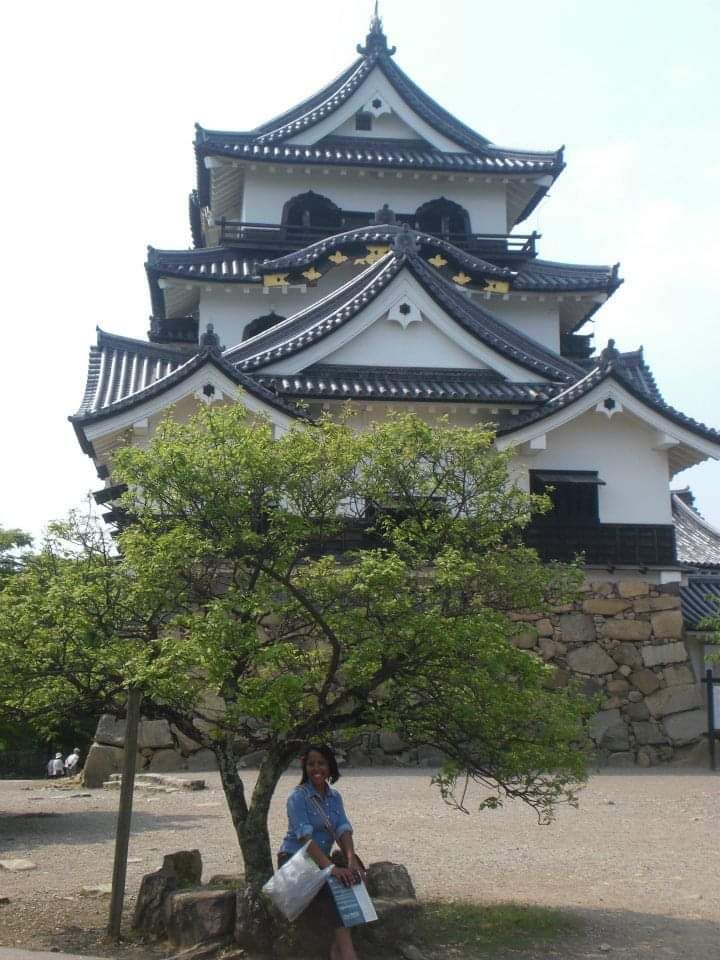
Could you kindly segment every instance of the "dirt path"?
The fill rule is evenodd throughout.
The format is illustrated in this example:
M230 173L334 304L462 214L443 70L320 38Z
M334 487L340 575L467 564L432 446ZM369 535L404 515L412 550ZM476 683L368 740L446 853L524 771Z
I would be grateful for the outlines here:
M596 957L617 957L630 960L720 960L720 857L714 853L720 778L703 772L634 772L595 775L584 792L579 809L562 809L555 824L539 828L532 812L513 804L501 811L464 816L445 806L430 786L428 771L352 770L339 783L365 860L389 859L407 864L421 899L463 899L483 902L522 901L574 910L582 919L581 931L562 942L527 951L505 951L506 960L589 960ZM110 882L116 793L52 790L42 783L0 782L0 859L27 858L37 866L27 873L0 872L0 895L11 902L0 906L0 946L76 948L83 929L104 925L107 901L81 895L81 887ZM217 775L209 773L205 792L138 796L128 872L128 904L131 908L142 874L158 867L165 852L198 846L205 865L204 877L238 870L237 849ZM284 830L284 800L297 779L295 774L283 778L273 807L271 829L277 845Z

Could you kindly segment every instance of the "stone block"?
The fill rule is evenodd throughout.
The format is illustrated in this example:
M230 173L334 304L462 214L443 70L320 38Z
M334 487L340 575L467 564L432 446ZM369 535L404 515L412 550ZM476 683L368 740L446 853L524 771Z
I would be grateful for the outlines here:
M665 638L678 639L682 637L683 633L683 618L680 610L667 610L651 614L651 621L653 632L657 638Z
M537 633L534 631L525 631L514 635L511 639L513 646L522 649L531 649L534 647L537 640Z
M657 764L660 758L658 753L652 746L642 746L637 752L637 765L642 768L648 768Z
M398 899L415 899L416 895L414 886L407 869L404 865L385 861L370 864L367 871L366 885L371 898Z
M432 746L426 745L420 745L417 750L418 754L418 765L425 767L440 767L446 762L447 758L443 752Z
M162 938L165 934L165 921L164 906L166 898L177 889L178 883L177 877L172 871L160 869L143 877L137 899L132 922L133 929L156 938Z
M593 617L587 614L576 612L560 615L558 624L562 637L563 642L568 643L589 643L596 640L596 633Z
M599 742L599 746L603 749L611 752L628 750L630 746L629 733L626 725L622 720L608 727Z
M631 686L625 678L615 678L608 681L607 686L607 690L610 694L619 695L626 693Z
M658 723L651 721L645 722L636 722L632 724L632 729L637 743L641 745L664 744L668 742L668 738Z
M540 619L535 623L535 627L540 637L553 637L554 628L551 619Z
M650 712L653 717L662 717L672 714L680 713L697 708L702 707L702 695L699 686L692 685L667 687L657 691L646 698L646 703Z
M119 720L111 714L105 714L100 717L95 734L95 742L102 745L118 747L123 747L125 740L125 729L126 725L125 720Z
M393 731L382 731L379 736L379 746L386 754L398 754L407 749L407 745L399 735Z
M680 596L663 596L661 597L653 597L634 600L633 609L638 613L644 613L658 611L680 609Z
M188 769L188 765L186 760L180 753L173 749L161 749L156 751L153 755L149 765L149 770L155 772L164 772L179 771Z
M642 658L637 646L633 643L629 642L619 642L612 650L613 659L619 664L634 667L642 666Z
M633 753L628 751L623 750L623 751L614 752L610 754L605 763L605 766L616 768L630 768L635 765Z
M643 699L641 702L629 702L623 705L623 716L630 721L643 721L649 719L650 715L649 711Z
M619 596L625 598L634 598L649 595L649 585L647 581L637 579L619 580L617 587Z
M204 718L208 720L217 720L223 717L227 709L224 700L218 695L210 691L205 691L202 696L197 705L198 713Z
M642 648L642 653L643 661L646 666L652 666L686 662L688 658L687 651L683 642L675 642L656 645L649 645Z
M102 787L104 782L108 780L111 774L121 772L122 770L124 752L122 748L93 743L86 758L81 777L82 786L95 789Z
M630 682L643 694L647 695L651 694L660 687L660 680L657 674L653 671L649 669L643 669L632 672L629 677Z
M651 627L649 621L637 620L610 619L605 621L602 627L602 635L607 638L622 641L648 641L651 635Z
M189 737L181 730L177 726L173 724L170 728L174 742L181 753L186 756L196 752L201 749L201 744L195 740Z
M202 771L216 771L218 768L217 760L215 754L210 749L202 749L187 757L186 764L188 770L197 772Z
M233 934L235 925L236 895L234 891L200 889L171 893L165 901L164 912L167 939L176 947L187 947L228 938Z
M606 616L614 616L628 609L631 605L631 601L626 599L608 598L601 598L597 599L588 599L583 602L583 611L588 614Z
M197 886L201 883L202 871L202 858L199 849L179 851L166 855L163 860L162 870L172 874L176 877L178 889Z
M543 660L548 661L555 658L560 652L558 645L550 638L545 637L540 639L539 646L540 654Z
M688 744L702 737L707 729L707 717L703 710L698 709L683 713L674 714L665 718L664 723L666 732L673 744Z
M614 725L621 721L620 709L611 709L613 710L600 711L590 720L589 730L591 738L597 742L601 740L607 730Z
M142 719L139 725L138 738L138 748L156 750L175 747L169 724L167 720L152 720Z
M584 646L573 649L568 653L567 662L570 669L575 672L597 676L615 672L617 668L615 661L605 652L599 644L592 642Z
M686 685L695 683L695 678L691 668L685 665L669 666L663 670L663 677L667 686Z
M622 664L619 668L619 673L625 678L629 677L632 672L632 668L626 664Z
M354 928L358 941L364 944L378 944L397 947L397 945L414 939L420 907L416 899L393 899L373 898L373 903L377 913L378 921L368 924L364 924Z

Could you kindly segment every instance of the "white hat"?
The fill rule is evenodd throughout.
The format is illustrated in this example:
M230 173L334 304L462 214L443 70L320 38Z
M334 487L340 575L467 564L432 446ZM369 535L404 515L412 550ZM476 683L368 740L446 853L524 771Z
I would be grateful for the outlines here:
M56 759L62 759L62 755L61 752L57 752L55 756Z

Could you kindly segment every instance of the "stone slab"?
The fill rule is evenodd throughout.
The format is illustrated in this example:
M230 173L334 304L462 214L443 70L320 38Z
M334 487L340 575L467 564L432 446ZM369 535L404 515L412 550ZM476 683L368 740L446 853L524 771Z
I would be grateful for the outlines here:
M680 639L683 634L683 618L680 610L667 610L651 614L651 622L654 635L659 638L663 638Z
M173 749L158 749L153 755L149 767L149 771L164 772L180 771L188 769L188 764L186 759L177 751Z
M702 737L707 728L707 718L704 711L699 709L683 713L675 714L665 718L664 723L665 729L671 741L675 744L684 744L691 743Z
M620 709L612 709L598 712L590 721L589 730L591 738L596 741L600 741L607 730L612 726L621 721Z
M649 595L649 585L647 581L637 579L619 580L617 587L619 596L625 598L634 598Z
M639 613L644 613L656 611L680 609L680 596L664 596L662 597L653 597L634 600L633 606L634 610Z
M596 640L596 632L593 617L587 614L576 612L560 615L558 625L562 635L563 642L568 643L589 643Z
M630 682L643 694L647 695L651 694L660 687L660 679L656 673L649 669L643 669L632 672L629 677Z
M17 858L15 859L10 859L0 860L0 870L10 872L25 872L34 870L38 867L36 864L28 859Z
M615 672L617 668L617 664L603 649L599 644L592 642L574 649L567 654L567 662L570 669L575 672L597 676Z
M125 739L125 720L119 720L111 714L105 714L100 717L95 734L95 742L104 745L118 747L123 747Z
M699 686L693 685L667 687L659 690L647 697L645 702L652 716L658 718L695 709L702 707L702 696Z
M174 742L168 721L163 719L157 720L151 720L143 719L139 725L138 744L138 749L151 749L155 750L174 747Z
M656 645L649 645L642 648L642 653L643 661L646 666L652 666L686 662L688 658L687 651L683 642L673 642Z
M640 620L616 619L610 619L605 621L602 627L602 635L608 638L623 641L646 641L650 639L651 633L651 626L648 621Z
M235 915L236 895L234 891L200 889L171 893L166 900L164 906L166 933L168 939L175 947L186 947L231 936L235 925Z
M655 722L649 721L647 722L636 722L632 724L634 734L637 744L642 746L657 744L664 744L668 742L667 736L661 728L659 724Z
M608 598L597 598L583 601L583 611L591 615L610 616L614 616L628 609L632 606L632 602L628 599Z

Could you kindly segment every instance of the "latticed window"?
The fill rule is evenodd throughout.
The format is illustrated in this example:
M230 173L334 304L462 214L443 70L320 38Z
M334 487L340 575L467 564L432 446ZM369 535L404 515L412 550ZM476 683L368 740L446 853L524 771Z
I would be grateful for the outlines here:
M371 113L362 111L355 115L355 129L361 131L372 131L372 125L373 117Z
M552 525L586 525L599 523L598 490L600 486L605 484L595 471L552 471L530 470L530 491L535 494L547 494L553 502L553 509L548 513L534 518L534 522Z

